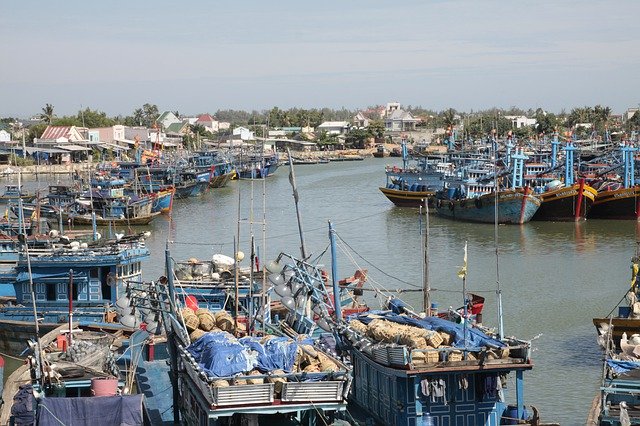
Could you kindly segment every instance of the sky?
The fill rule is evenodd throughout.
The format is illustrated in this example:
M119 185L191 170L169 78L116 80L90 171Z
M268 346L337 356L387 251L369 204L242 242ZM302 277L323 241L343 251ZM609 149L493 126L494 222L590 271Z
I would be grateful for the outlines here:
M359 109L391 102L440 110L451 107L463 112L494 107L542 108L554 112L586 105L608 105L618 114L640 103L640 1L636 0L521 0L412 0L380 1L376 0L180 1L85 1L3 0L0 9L0 117L24 117L39 114L46 103L53 104L56 115L75 115L82 107L102 111L110 116L129 115L146 103L183 114L213 113L220 109L264 110L277 108L337 108Z

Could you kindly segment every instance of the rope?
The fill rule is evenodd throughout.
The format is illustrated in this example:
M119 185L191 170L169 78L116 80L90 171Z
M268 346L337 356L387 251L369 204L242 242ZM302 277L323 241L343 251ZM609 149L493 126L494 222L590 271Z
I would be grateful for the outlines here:
M1 356L4 358L8 358L12 359L22 362L26 361L24 360L26 359L17 357L4 353L0 352L0 356Z
M66 426L66 423L65 423L56 416L45 404L39 404L38 406L45 409L45 410L49 412L54 419L60 424L63 426Z

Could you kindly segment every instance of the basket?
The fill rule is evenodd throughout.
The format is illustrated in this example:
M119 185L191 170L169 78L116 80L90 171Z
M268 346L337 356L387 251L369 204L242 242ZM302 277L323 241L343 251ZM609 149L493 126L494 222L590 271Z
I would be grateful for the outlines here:
M444 340L442 336L437 332L432 332L425 337L426 340L429 345L435 348L437 348L442 344Z
M192 315L184 318L185 325L186 327L189 331L193 331L198 329L200 324L200 321L196 315Z
M447 357L447 361L452 362L457 362L462 361L463 357L463 355L461 351L453 351L449 352Z
M202 330L198 329L196 329L191 332L189 336L191 341L194 342L206 334L206 332Z
M207 331L209 331L213 329L216 325L215 319L214 318L212 314L208 311L205 312L197 315L197 316L199 320L199 326L202 330Z
M199 308L195 311L195 315L199 316L206 313L210 314L210 311L208 309L204 308Z

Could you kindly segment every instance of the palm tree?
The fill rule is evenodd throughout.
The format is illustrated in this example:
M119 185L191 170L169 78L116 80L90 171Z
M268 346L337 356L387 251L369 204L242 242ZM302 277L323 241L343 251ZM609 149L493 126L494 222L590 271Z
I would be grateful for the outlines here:
M42 115L41 113L39 117L42 121L43 120L49 124L51 124L54 117L54 106L48 103L42 109Z

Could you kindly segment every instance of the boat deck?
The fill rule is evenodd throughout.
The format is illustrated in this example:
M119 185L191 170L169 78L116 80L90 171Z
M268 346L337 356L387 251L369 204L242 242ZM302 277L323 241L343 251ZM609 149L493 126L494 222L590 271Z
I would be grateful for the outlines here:
M136 376L138 391L144 394L145 415L149 417L150 424L157 425L173 425L173 398L171 382L169 374L170 370L167 360L160 360L156 361L144 361L137 367Z

